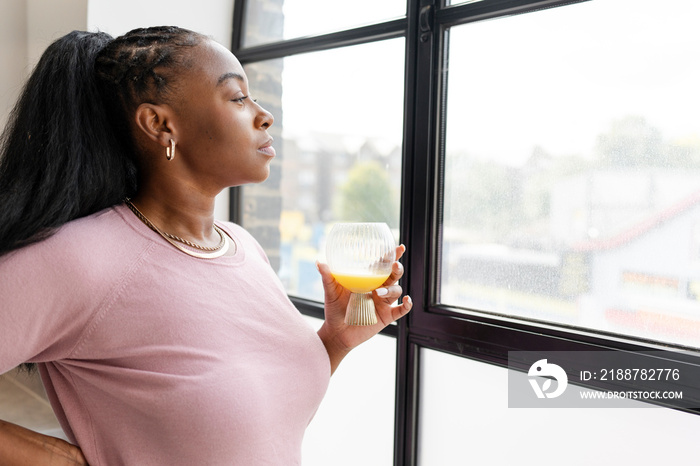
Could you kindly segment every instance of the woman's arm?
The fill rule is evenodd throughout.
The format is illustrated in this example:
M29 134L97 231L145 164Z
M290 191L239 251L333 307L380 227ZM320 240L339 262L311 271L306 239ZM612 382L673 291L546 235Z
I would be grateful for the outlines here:
M402 289L397 283L403 274L404 268L398 261L406 249L404 245L400 245L396 251L396 260L392 267L392 272L381 288L373 291L373 298L378 320L377 324L370 326L353 326L344 324L344 319L350 292L336 282L326 264L316 263L322 278L325 294L325 320L318 333L328 353L331 365L331 374L335 371L342 360L352 349L378 333L388 325L407 314L412 309L412 302L409 296L404 296L398 306L392 305L402 295Z
M22 465L43 466L71 466L88 464L79 448L63 440L53 437L43 435L13 424L0 420L0 464L8 466Z

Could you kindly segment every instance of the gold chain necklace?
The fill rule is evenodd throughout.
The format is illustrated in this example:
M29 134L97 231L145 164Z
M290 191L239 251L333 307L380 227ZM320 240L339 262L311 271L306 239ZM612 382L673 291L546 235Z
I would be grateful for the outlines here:
M229 248L229 237L215 223L213 226L215 230L220 236L220 241L218 245L214 247L205 247L163 231L157 227L132 203L129 198L124 201L131 211L146 225L165 239L172 245L184 253L194 257L206 259L211 259L219 257L225 254ZM185 248L177 243L181 243L204 252L199 252Z

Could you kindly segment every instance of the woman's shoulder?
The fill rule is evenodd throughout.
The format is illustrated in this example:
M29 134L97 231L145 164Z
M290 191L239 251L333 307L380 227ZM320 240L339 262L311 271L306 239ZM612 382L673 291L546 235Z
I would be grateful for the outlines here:
M87 216L73 220L60 227L56 232L56 236L61 237L61 235L66 237L77 236L88 238L98 235L102 236L109 233L114 227L118 228L125 223L122 216L119 211L120 206L113 206Z
M114 246L115 243L120 244L130 243L137 240L139 236L128 220L129 213L124 205L116 205L90 215L72 221L64 225L55 233L56 241L63 243L74 243L78 240L84 242L85 245L102 245L102 249Z
M115 265L131 259L146 247L147 242L136 233L125 220L117 205L87 216L71 221L60 227L45 239L9 254L20 263L49 267L58 271L62 269L77 273L81 271L85 274L102 273L109 269L115 269Z

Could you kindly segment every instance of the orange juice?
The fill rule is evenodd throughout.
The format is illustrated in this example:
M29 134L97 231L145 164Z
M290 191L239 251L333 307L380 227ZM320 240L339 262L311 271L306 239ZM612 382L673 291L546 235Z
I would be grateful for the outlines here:
M363 293L371 291L381 286L389 276L389 273L380 275L374 274L357 274L333 273L334 278L345 288L355 293Z

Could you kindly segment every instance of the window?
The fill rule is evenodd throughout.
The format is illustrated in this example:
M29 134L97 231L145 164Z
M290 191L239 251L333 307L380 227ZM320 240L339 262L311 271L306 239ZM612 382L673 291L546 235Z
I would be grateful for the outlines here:
M277 117L273 128L278 154L270 181L232 191L232 215L261 241L299 310L311 316L322 317L322 291L313 262L322 258L325 233L333 222L375 216L388 223L408 249L403 287L415 300L412 315L386 330L381 342L395 341L394 465L449 464L472 458L461 449L459 426L462 416L484 416L484 405L502 421L526 431L534 419L528 414L504 413L493 396L480 403L468 393L482 394L497 386L504 391L509 351L591 351L640 352L663 348L671 359L698 367L700 357L700 126L700 66L692 58L700 43L692 21L700 14L699 6L684 1L622 0L579 2L546 0L408 1L362 8L353 2L336 2L340 19L312 25L305 18L324 17L326 5L287 0L236 3L233 50L245 67L258 100ZM698 425L697 411L666 401L671 408L624 414L630 429L670 422L677 433ZM580 433L611 422L616 413L551 415L556 422L579 422ZM473 454L484 454L500 440L496 435ZM375 181L353 193L354 180Z
M356 349L358 353L345 360L334 376L324 400L305 434L302 455L304 466L353 466L371 463L379 465L391 465L393 455L395 372L396 345L393 338L381 334ZM320 319L309 318L316 329L323 323ZM361 439L361 448L348 448L349 444L357 443Z
M356 0L352 2L329 2L325 0L268 0L266 1L250 1L246 3L241 39L243 46L248 47L290 39L317 35L375 23L405 16L406 1L398 0L385 0L378 2L371 0Z
M508 397L506 371L496 367L423 349L422 359L420 425L418 465L526 465L539 464L532 449L533 439L546 437L548 457L570 458L565 462L575 465L599 464L603 465L624 464L630 465L685 464L689 453L661 448L645 448L644 445L674 445L693 444L698 426L698 418L675 410L633 407L612 409L540 409L532 416L529 410L511 409L502 401Z
M258 236L271 257L278 256L279 274L291 295L304 298L322 300L322 286L314 262L323 256L325 236L332 224L339 221L387 222L398 236L402 137L404 40L397 38L328 51L309 52L278 59L246 64L245 69L260 104L274 112L275 122L271 130L277 151L271 178L265 183L242 188L244 204L244 226L269 232Z
M700 214L700 109L700 96L695 84L700 77L700 64L690 58L699 44L693 17L680 9L658 10L656 2L588 2L540 12L454 26L447 31L448 56L442 238L440 304L551 322L697 347L700 333L700 301L687 293L686 285L699 277L691 258L692 223Z

